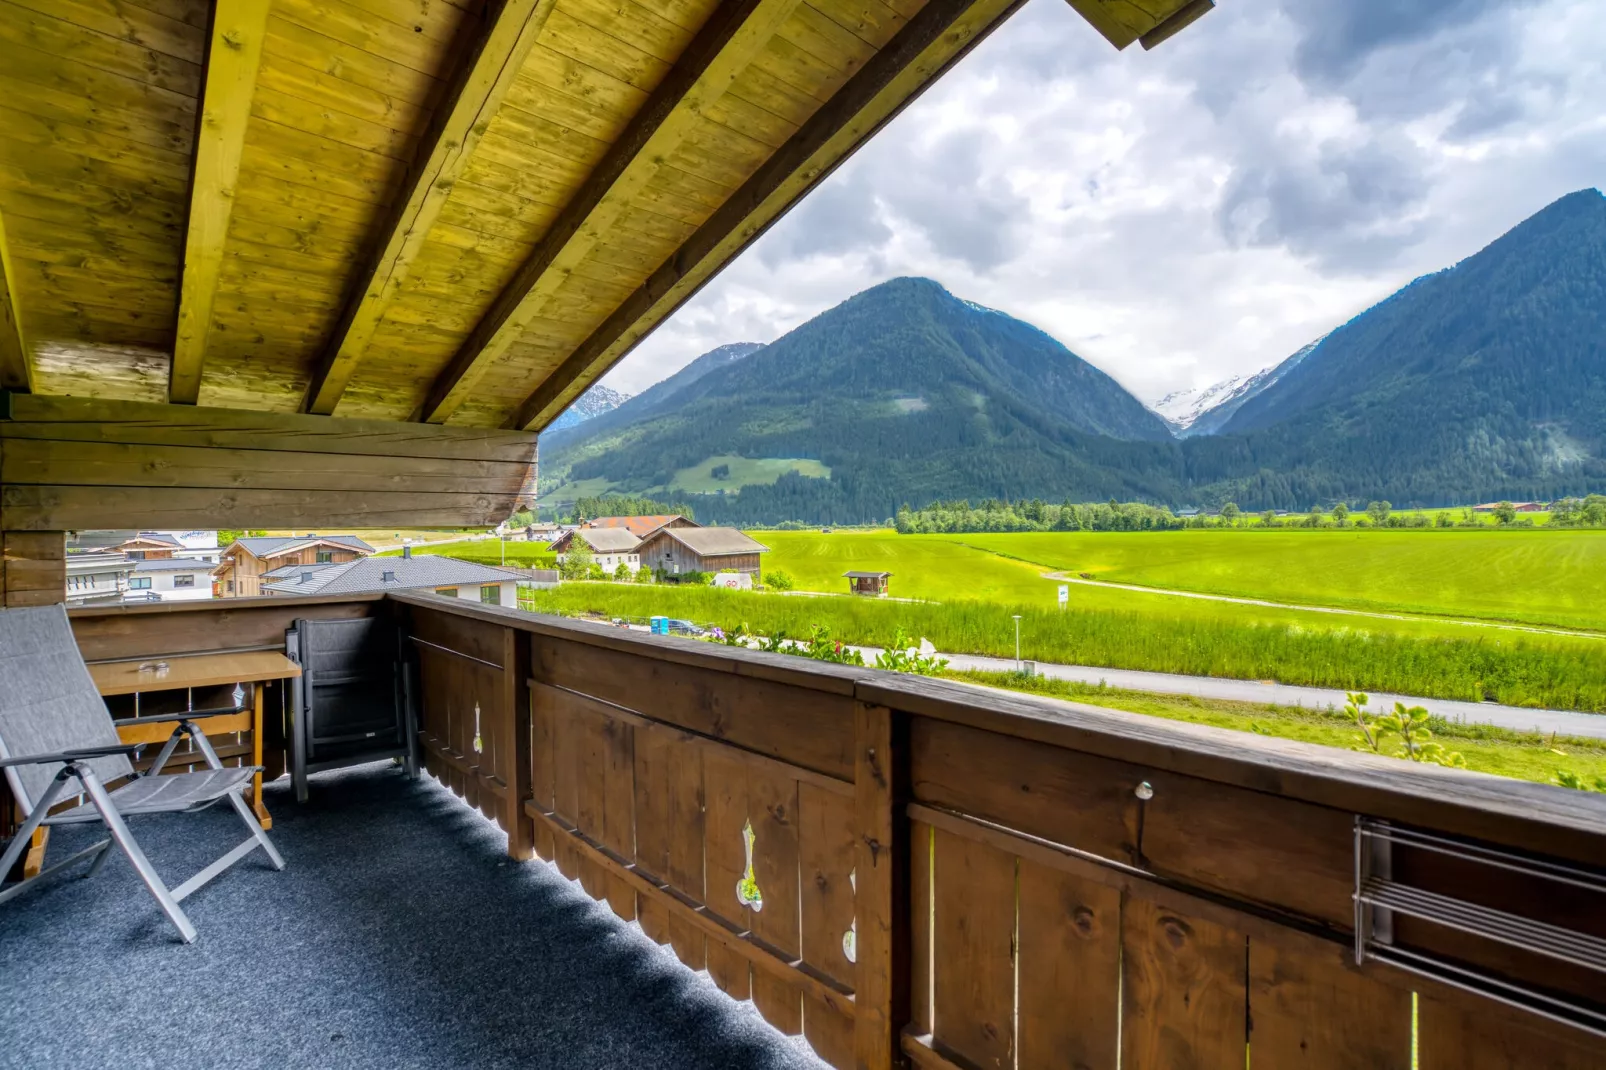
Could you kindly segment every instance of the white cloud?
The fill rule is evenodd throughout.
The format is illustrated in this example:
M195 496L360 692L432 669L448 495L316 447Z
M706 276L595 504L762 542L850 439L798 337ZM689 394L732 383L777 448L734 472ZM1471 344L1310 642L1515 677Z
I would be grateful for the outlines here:
M1354 7L1295 0L1231 0L1154 52L1111 50L1062 0L1033 0L650 337L604 381L634 393L721 343L771 340L867 286L900 275L932 276L956 294L1033 322L1146 398L1269 366L1412 279L1469 255L1554 199L1583 186L1606 184L1605 31L1595 0L1354 0Z

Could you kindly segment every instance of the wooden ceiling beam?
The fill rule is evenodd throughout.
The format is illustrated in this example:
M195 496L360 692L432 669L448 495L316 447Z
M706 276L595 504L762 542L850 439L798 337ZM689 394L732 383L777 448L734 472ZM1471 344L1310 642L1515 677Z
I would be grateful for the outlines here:
M425 422L443 423L458 409L487 367L506 351L573 270L586 257L635 195L649 182L710 105L719 99L791 14L800 0L724 0L572 199L433 384L418 417Z
M519 407L508 427L538 431L551 423L588 385L630 351L641 339L694 294L719 268L734 258L829 173L1025 1L1021 0L929 0L925 7L786 142L701 227L545 379Z
M514 81L554 5L552 0L504 0L486 15L484 27L457 68L455 80L434 115L401 187L406 193L396 198L372 257L314 373L303 406L305 413L332 414L386 311L398 294L453 188Z
M191 189L174 351L170 374L169 399L173 403L194 405L198 402L207 342L244 143L259 67L270 0L215 0L194 146Z
M0 216L0 389L23 393L31 393L33 388L33 373L28 346L21 324L19 306L16 290L16 275L10 257L3 216Z

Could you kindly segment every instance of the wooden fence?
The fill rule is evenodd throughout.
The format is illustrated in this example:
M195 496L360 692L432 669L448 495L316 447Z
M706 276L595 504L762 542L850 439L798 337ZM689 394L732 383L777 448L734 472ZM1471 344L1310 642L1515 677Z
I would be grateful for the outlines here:
M1606 1067L1606 797L924 679L694 643L427 595L342 599L259 599L73 612L73 626L86 658L105 660L280 646L295 617L394 614L406 624L427 770L507 831L513 858L544 858L695 968L840 1067L1008 1068L1408 1068L1462 1070Z
M1606 1040L1578 1026L1605 1025L1606 981L1590 956L1606 946L1606 798L936 681L735 650L420 596L400 596L420 646L429 770L508 829L511 854L544 858L736 998L749 998L779 1030L804 1035L833 1066L954 1068L1408 1068L1606 1067ZM1357 881L1374 880L1400 909L1356 911ZM1531 950L1535 943L1577 951L1574 963ZM1366 924L1366 962L1357 966L1356 919Z

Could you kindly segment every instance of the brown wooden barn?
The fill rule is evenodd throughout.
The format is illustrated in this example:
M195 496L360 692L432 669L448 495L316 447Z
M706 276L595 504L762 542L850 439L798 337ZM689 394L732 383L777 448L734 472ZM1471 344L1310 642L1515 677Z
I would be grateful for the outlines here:
M757 579L761 577L761 555L769 549L737 529L724 527L663 527L644 540L637 549L642 565L659 574L671 577L690 572L713 573L730 570L751 574Z

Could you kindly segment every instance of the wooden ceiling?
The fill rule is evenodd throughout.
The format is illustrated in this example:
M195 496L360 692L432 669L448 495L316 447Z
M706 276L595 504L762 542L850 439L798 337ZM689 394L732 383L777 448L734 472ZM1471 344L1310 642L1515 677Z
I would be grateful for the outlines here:
M536 431L1023 0L246 0L0 0L0 386L17 391ZM1210 9L1210 0L1069 0L1112 45L1155 44Z

